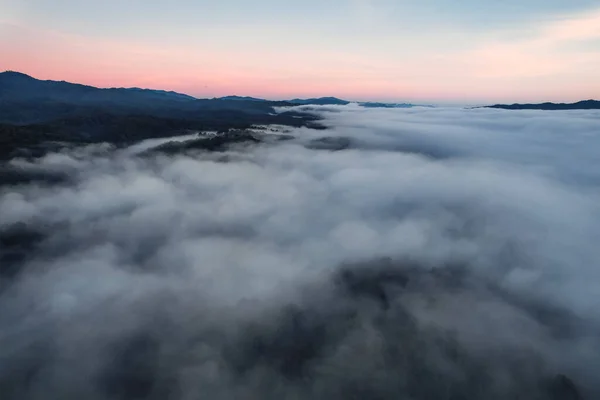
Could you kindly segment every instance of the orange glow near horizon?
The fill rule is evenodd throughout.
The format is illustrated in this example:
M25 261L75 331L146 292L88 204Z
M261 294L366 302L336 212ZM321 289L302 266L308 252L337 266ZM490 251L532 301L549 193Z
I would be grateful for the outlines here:
M600 52L591 50L569 51L568 46L600 39L600 10L545 24L533 36L517 40L492 39L478 43L463 51L418 54L404 59L391 53L378 54L377 58L356 52L306 47L283 52L268 48L257 54L251 49L223 47L217 45L198 47L185 41L169 46L154 45L143 41L129 41L87 36L0 21L0 70L14 70L26 73L40 79L64 80L101 87L143 87L177 91L199 97L245 95L275 99L302 97L334 96L355 100L468 102L503 101L575 101L600 96Z

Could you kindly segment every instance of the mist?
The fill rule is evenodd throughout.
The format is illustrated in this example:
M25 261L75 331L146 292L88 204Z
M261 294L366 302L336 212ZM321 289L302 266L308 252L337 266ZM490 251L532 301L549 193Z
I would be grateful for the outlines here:
M315 113L329 129L288 128L288 139L233 145L219 152L185 151L175 155L142 152L164 141L141 142L128 148L100 145L64 149L37 159L12 159L10 167L44 175L30 182L5 184L0 189L0 388L3 399L402 399L591 399L600 396L597 371L600 366L600 249L596 243L600 233L600 114L596 111L517 111L446 108L373 109L352 106L296 107L297 111Z

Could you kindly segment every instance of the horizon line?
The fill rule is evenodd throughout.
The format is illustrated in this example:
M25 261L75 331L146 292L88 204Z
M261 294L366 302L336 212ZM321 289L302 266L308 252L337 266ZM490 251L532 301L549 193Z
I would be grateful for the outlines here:
M35 80L49 82L60 82L89 87L104 90L109 90L113 89L158 91L186 96L198 100L217 100L229 97L252 98L260 101L281 102L288 102L294 100L305 100L330 98L351 103L371 103L394 104L405 104L415 106L423 106L444 105L467 106L475 107L489 105L505 105L528 104L543 104L547 103L560 104L574 104L586 101L600 101L592 98L588 99L581 99L577 101L571 102L541 101L537 103L524 103L514 102L496 103L492 102L466 103L458 101L434 101L417 104L409 101L375 100L349 100L333 95L329 95L314 97L304 97L298 96L291 98L282 98L276 99L265 97L258 97L254 95L238 94L232 94L216 97L198 97L191 94L170 89L164 89L134 86L104 86L70 81L66 80L44 79L38 78L28 73L11 69L0 71L0 74L9 73L13 73L23 75Z

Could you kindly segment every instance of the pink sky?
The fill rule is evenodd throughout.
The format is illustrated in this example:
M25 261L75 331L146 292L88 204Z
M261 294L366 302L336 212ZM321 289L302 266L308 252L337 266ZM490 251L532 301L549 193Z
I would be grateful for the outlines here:
M600 9L545 20L535 25L512 26L510 30L491 30L473 38L473 32L441 26L435 36L421 35L410 41L397 40L393 37L334 39L301 41L297 38L274 38L257 45L245 37L256 34L253 30L245 34L235 31L228 35L225 30L217 32L218 40L183 36L161 42L151 38L90 34L27 23L22 17L0 21L0 70L17 70L41 79L65 80L103 87L147 87L179 91L200 97L209 97L235 94L279 98L323 96L329 95L358 100L431 101L450 101L472 103L495 101L570 101L600 97ZM447 39L439 38L447 30Z

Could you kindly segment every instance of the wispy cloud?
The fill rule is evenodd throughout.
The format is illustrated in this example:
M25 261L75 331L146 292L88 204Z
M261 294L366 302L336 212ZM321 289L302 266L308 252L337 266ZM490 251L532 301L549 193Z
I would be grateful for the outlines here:
M600 65L600 47L595 51L568 51L570 47L575 47L582 42L600 38L600 10L568 17L550 22L536 29L532 35L528 35L522 39L516 38L500 41L491 41L466 55L467 61L473 65L475 74L482 77L503 78L542 77L550 75L575 74L587 65ZM600 79L600 71L596 76Z
M32 22L22 15L18 22L0 23L0 68L21 70L43 78L74 80L102 86L145 86L176 90L199 96L238 94L280 98L304 96L336 95L358 100L375 99L423 102L454 101L465 103L501 101L573 101L596 96L600 91L600 51L594 41L599 39L600 13L598 9L571 15L555 15L531 20L519 19L508 25L495 25L486 29L431 16L432 3L417 12L413 6L377 0L356 0L342 7L328 6L324 10L332 21L320 17L317 24L309 26L287 15L285 20L274 19L268 23L222 25L218 24L168 25L163 36L154 34L148 23L127 27L122 20L119 32L103 35L101 30L83 33L79 19L64 30L58 23L51 24L54 28ZM412 19L422 21L422 30Z

